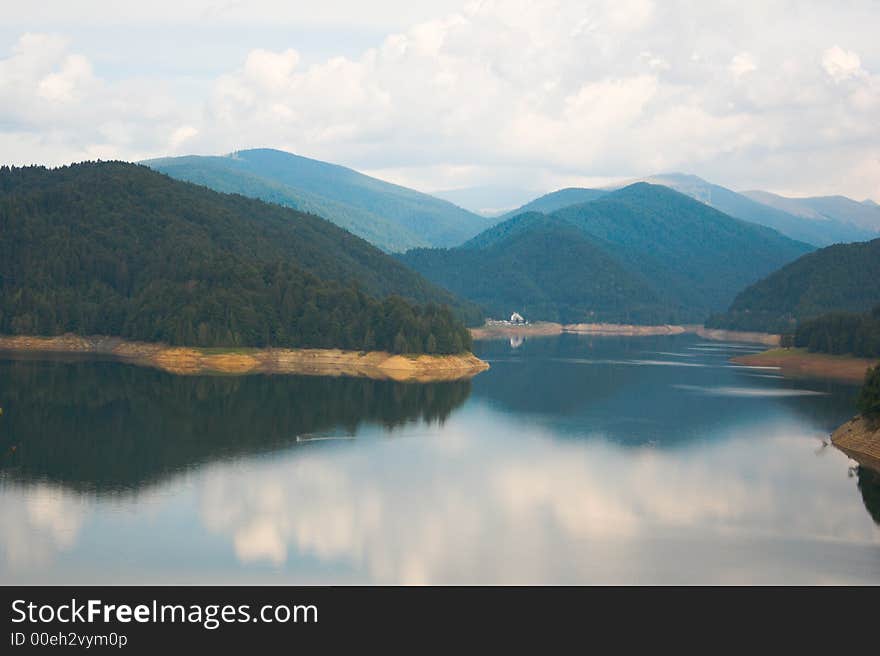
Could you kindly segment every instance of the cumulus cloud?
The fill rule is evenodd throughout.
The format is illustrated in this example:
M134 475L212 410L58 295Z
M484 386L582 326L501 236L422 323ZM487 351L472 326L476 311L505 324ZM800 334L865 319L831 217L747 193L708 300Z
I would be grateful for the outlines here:
M0 65L0 146L10 162L61 162L99 155L135 158L190 152L217 153L255 146L274 146L372 171L397 171L399 180L430 190L486 183L549 187L597 178L630 177L668 169L689 170L734 187L765 187L811 193L843 192L857 197L880 196L880 182L862 167L880 147L880 129L869 115L877 109L878 79L869 66L878 56L870 3L853 2L844 9L822 6L794 15L781 6L756 3L745 12L740 5L675 1L659 5L650 1L482 0L390 32L358 55L313 56L305 42L248 47L233 64L189 84L185 51L177 59L184 82L177 85L161 77L104 76L101 65L78 50L78 40L25 32ZM278 20L303 20L278 7Z
M746 52L735 55L728 66L728 70L737 78L754 71L757 69L757 64L753 56Z
M845 50L837 45L828 49L823 53L822 60L822 65L827 74L838 82L864 74L864 72L861 67L861 60L857 53L850 50Z

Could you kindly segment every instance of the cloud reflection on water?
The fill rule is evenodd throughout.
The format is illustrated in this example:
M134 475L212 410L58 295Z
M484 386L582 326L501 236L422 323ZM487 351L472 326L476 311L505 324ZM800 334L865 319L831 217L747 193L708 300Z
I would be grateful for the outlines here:
M768 550L754 546L760 541L880 547L880 532L862 507L843 501L856 493L843 456L832 449L816 456L816 442L785 431L757 436L739 436L682 449L624 448L605 441L563 442L538 434L517 435L517 426L493 418L465 452L438 448L446 436L309 453L280 462L262 463L259 477L250 470L216 466L205 476L201 496L202 519L211 530L230 539L242 564L266 562L296 570L296 559L307 556L353 569L353 580L389 583L663 581L722 581L745 563L737 559L725 564L722 554L745 548L752 577L761 580L816 580L817 576L795 553L781 570L778 563L763 562ZM656 569L656 559L676 554L679 566ZM844 580L850 573L831 564L827 569ZM839 462L831 478L824 457ZM880 556L870 572L880 578ZM396 467L387 467L386 458L395 459Z

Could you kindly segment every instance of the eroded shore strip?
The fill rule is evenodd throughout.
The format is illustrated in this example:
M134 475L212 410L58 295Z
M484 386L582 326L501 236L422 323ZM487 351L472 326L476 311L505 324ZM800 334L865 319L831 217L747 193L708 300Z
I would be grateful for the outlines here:
M410 382L435 382L470 378L489 368L488 364L470 353L444 356L424 355L395 355L385 352L360 352L335 349L273 349L239 348L222 349L175 347L159 344L126 341L115 337L63 335L56 337L0 336L0 351L37 354L80 354L110 357L132 364L155 367L171 373L183 375L206 374L244 374L259 373L362 377Z
M656 335L695 334L705 339L717 341L727 341L751 343L773 346L780 344L780 336L775 334L709 329L699 325L647 325L595 323L564 324L548 322L537 322L521 325L494 323L470 329L473 338L478 340L507 338L511 337L550 336L566 333L605 336L649 336Z
M847 455L861 464L880 473L880 419L870 420L862 416L857 416L838 428L832 435L831 439L833 444Z
M759 353L740 356L730 359L735 363L749 366L778 367L783 375L795 377L811 377L828 378L853 383L862 383L868 368L878 364L877 360L821 353L812 353L802 348L778 348Z

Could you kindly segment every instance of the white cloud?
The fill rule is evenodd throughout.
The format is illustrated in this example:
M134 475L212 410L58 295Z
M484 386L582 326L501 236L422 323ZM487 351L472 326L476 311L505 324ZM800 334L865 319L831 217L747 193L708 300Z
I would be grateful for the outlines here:
M822 65L827 74L838 82L857 76L865 74L861 67L861 61L859 55L853 51L845 50L837 45L828 49L823 53L822 60Z
M753 56L748 53L744 52L738 54L733 57L727 69L737 78L757 70L757 64Z
M0 145L7 161L56 163L104 154L132 159L187 152L219 153L247 147L274 146L368 170L393 170L429 189L447 188L453 172L474 171L460 186L491 184L534 186L536 179L551 188L573 178L630 177L655 172L658 167L692 171L731 186L797 189L804 193L846 193L858 197L880 195L880 182L861 166L880 148L880 127L867 116L876 110L880 86L870 68L880 55L870 24L871 3L854 2L845 9L820 7L794 16L784 8L758 2L747 11L727 5L674 1L658 6L648 1L482 0L428 19L422 4L417 22L398 30L388 3L351 20L391 25L393 30L359 55L313 57L304 41L261 47L259 26L242 35L238 63L193 82L188 79L186 50L175 60L180 70L148 77L105 72L105 58L85 56L80 39L25 32L0 64ZM261 22L231 6L218 13L205 4L174 19L158 5L141 9L144 21L202 21L208 25ZM280 24L309 23L304 16L284 7L267 5ZM335 1L320 10L326 18L345 13ZM84 16L100 13L98 1L87 4ZM99 20L125 21L110 9ZM407 15L404 4L396 4L397 16ZM847 148L848 161L833 154ZM772 28L785 18L786 31ZM58 10L73 25L78 20Z

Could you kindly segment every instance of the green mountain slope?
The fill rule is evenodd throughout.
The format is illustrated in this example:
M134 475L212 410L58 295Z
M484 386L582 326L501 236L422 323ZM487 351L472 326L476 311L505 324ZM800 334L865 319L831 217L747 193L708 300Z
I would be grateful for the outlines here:
M696 176L678 173L671 173L651 176L644 180L650 183L663 185L685 194L730 216L769 227L790 238L820 247L836 243L867 240L875 235L861 227L830 217L813 216L809 217L790 212L787 208L769 205L749 196L706 181Z
M794 346L807 348L807 350L835 354L848 354L866 358L880 357L880 304L870 312L861 313L841 312L833 312L810 319L805 319L798 322L793 338Z
M483 306L492 317L505 317L517 310L529 318L563 322L600 321L657 321L664 310L656 293L647 281L627 270L609 253L607 247L567 222L533 212L513 219L519 229L509 231L483 248L435 249L415 249L400 257L409 265L433 281Z
M495 226L456 249L445 251L417 250L404 254L400 260L463 297L482 303L497 317L519 308L499 306L513 299L511 289L531 290L525 299L541 310L530 319L633 321L639 323L676 322L700 322L712 312L724 308L741 288L810 250L810 246L787 238L768 228L737 220L666 187L638 183L586 203L567 207L548 215L525 213ZM580 249L576 257L561 257L575 246ZM543 268L556 276L551 283ZM585 288L578 299L577 286Z
M866 312L880 302L880 238L869 242L834 245L804 256L748 287L737 296L727 312L711 318L709 325L734 329L779 332L791 331L799 321L832 312Z
M271 149L253 149L215 157L191 156L150 160L143 164L176 178L203 185L218 191L240 194L283 205L321 216L387 251L400 251L419 246L452 246L461 243L495 222L432 196L370 177L347 168Z
M266 345L422 350L431 331L447 351L455 340L464 348L467 332L438 304L455 303L455 299L366 242L320 218L240 196L222 194L175 180L142 166L116 162L82 164L51 170L40 167L0 169L0 333L53 335L65 332L117 335L133 339L205 346ZM472 306L458 304L458 311L476 321ZM422 309L411 303L430 303Z

